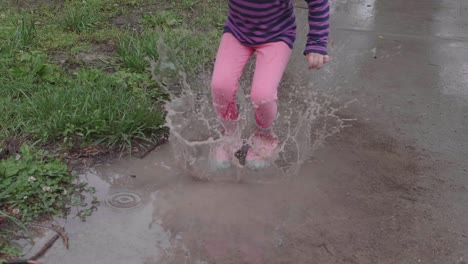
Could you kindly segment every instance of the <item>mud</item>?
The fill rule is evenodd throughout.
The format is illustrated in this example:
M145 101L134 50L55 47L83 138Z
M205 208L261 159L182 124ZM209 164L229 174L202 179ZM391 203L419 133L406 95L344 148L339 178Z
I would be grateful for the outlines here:
M180 248L167 257L166 263L196 263L195 260L202 260L208 263L309 263L313 259L319 263L410 263L419 260L428 263L439 256L451 254L452 245L443 243L436 248L422 246L419 235L422 228L429 233L431 209L426 207L434 198L432 188L421 182L421 178L431 171L433 164L427 164L427 154L408 145L403 145L387 135L378 133L364 124L356 124L328 142L327 148L321 150L312 161L305 166L298 177L285 181L264 185L244 185L188 182L176 187L166 188L159 191L153 218L162 220L162 226L174 234L180 234L185 250L190 252L189 259Z
M135 14L130 14L126 15L120 15L112 19L111 18L111 23L116 26L120 28L124 28L129 29L135 31L139 31L140 29L139 24L141 19L141 15Z

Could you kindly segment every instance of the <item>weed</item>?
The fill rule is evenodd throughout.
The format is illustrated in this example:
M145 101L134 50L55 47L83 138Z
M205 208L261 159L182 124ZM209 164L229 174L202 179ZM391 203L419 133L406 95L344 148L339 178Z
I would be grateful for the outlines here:
M37 35L37 33L34 21L32 19L22 18L16 24L16 33L15 35L16 39L15 44L16 48L22 49L25 48L29 48L33 44L35 39Z
M38 35L38 46L46 50L50 50L50 51L62 49L66 49L75 48L82 43L79 42L81 36L79 32L73 32L67 31L63 32L62 27L53 26L45 28L43 33Z
M162 28L160 29L165 30L172 28L174 28L181 25L182 21L182 19L180 15L173 11L163 11L153 15L151 15L147 14L143 16L143 24L146 26Z
M65 192L73 193L65 187L71 184L74 178L70 176L66 165L56 160L48 160L47 153L43 151L36 151L24 144L21 148L21 156L11 157L5 160L0 160L0 175L3 179L0 183L0 204L15 216L23 221L31 221L44 214L48 214L55 215L61 213L67 202Z
M156 33L150 32L145 32L141 33L131 33L123 35L119 40L117 52L121 61L125 66L133 71L138 72L145 72L149 65L147 61L145 61L145 57L149 57L154 59L157 58L157 51L156 49L158 37Z
M61 19L65 30L77 32L83 32L91 29L95 27L100 21L101 16L98 12L98 1L92 0L84 1L67 1L65 4L62 18Z
M10 77L15 80L29 80L36 83L43 81L56 82L59 78L57 75L59 71L58 67L49 63L47 54L36 50L23 52L23 51L18 52L13 65L12 64L9 73Z
M168 99L164 97L168 96L160 89L157 86L151 79L151 74L146 72L144 73L136 73L123 69L114 73L112 77L115 77L117 82L123 86L127 90L132 92L137 98L141 98L148 97L155 101L155 102L164 101L160 99Z
M11 244L19 230L30 238L26 225L31 222L41 217L67 215L72 204L81 207L77 212L77 216L83 219L95 211L99 202L93 196L91 204L87 204L85 195L94 193L92 188L83 183L75 184L76 176L70 174L66 165L49 154L45 151L23 144L19 153L6 159L0 160L0 213L0 251L0 255L19 255L20 251Z

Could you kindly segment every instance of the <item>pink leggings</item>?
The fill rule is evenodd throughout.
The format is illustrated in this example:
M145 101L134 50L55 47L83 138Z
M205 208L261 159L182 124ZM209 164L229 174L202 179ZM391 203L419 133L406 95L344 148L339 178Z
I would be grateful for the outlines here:
M269 43L252 47L246 46L242 44L230 33L225 33L222 37L215 64L211 85L213 101L218 117L223 121L230 121L238 119L238 111L236 101L236 95L238 88L238 83L244 68L250 57L256 52L256 67L254 75L250 97L255 110L255 117L257 125L261 128L270 128L276 119L277 113L277 89L289 60L291 54L291 50L287 44L281 41Z

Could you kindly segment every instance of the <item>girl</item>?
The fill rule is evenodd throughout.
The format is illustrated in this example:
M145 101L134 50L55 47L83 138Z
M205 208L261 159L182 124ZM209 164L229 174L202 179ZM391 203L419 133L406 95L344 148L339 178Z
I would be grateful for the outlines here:
M254 107L257 130L252 137L247 155L247 165L256 168L267 166L268 160L274 153L279 143L277 138L272 131L272 127L277 115L277 89L290 57L296 36L296 21L294 11L293 0L229 0L229 11L216 59L211 85L212 98L216 112L221 122L223 135L228 137L233 135L237 126L238 112L236 101L238 82L242 74L244 67L251 56L256 52L256 66L251 91L250 98ZM309 69L319 69L330 60L327 53L327 46L329 30L329 0L305 0L308 5L308 12L309 31L304 52ZM233 146L231 142L224 140L215 147L211 158L218 167L225 168L229 167L233 151L237 150L240 146Z

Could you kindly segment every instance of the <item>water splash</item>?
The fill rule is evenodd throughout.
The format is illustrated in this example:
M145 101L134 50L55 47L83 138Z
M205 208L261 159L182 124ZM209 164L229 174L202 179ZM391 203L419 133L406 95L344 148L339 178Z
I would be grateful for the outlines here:
M297 78L288 78L281 83L279 91L289 91L279 94L279 115L274 128L274 132L280 139L281 143L272 165L268 168L258 171L253 171L246 168L234 158L234 165L230 169L222 170L216 170L210 165L209 158L210 152L214 145L223 139L219 130L219 123L215 113L210 94L210 84L211 74L208 70L200 72L195 76L191 76L189 81L185 70L178 64L174 52L159 39L158 46L159 57L157 61L150 61L150 68L153 78L169 95L170 100L166 101L165 108L167 112L165 125L170 129L170 142L175 158L182 168L196 178L204 180L220 180L255 181L264 182L275 180L287 179L296 175L304 162L310 159L314 150L321 146L326 138L339 132L348 125L349 120L340 118L337 113L348 105L333 107L333 97L322 96L311 88L299 83ZM240 143L249 138L255 127L254 110L250 103L248 92L254 70L254 63L249 63L240 82L237 101L240 107L236 134L229 139ZM235 150L230 154L234 157Z

